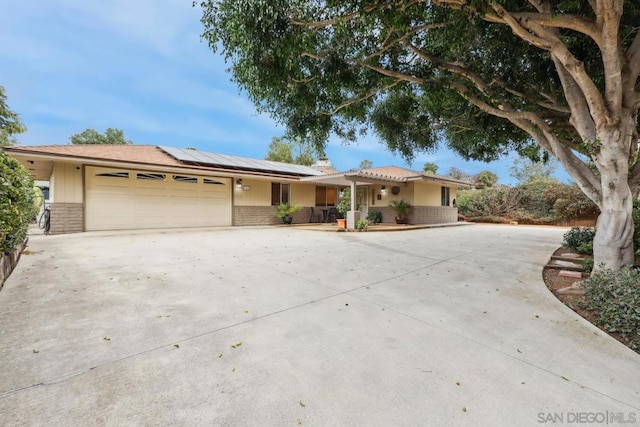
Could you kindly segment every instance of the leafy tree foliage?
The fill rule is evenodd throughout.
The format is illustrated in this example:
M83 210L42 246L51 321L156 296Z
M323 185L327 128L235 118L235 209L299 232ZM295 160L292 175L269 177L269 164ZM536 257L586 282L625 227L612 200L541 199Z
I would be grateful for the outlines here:
M640 3L632 0L550 0L522 1L500 0L400 0L393 2L270 0L202 0L204 36L213 50L221 49L231 64L234 80L262 110L270 113L287 126L289 134L307 138L321 148L332 133L351 141L371 127L390 150L411 159L418 152L433 150L443 141L463 157L491 161L510 151L534 159L555 156L572 176L579 187L602 211L594 244L595 261L615 270L633 261L631 201L640 191L640 167L638 121L640 92L636 87L640 71ZM595 162L599 177L587 166L585 158Z
M126 139L123 130L111 128L107 128L104 134L102 134L93 129L87 129L80 133L72 135L70 138L71 143L75 145L120 145L133 144L133 142Z
M266 155L265 160L275 161L292 164L297 164L309 166L313 165L315 161L314 151L312 147L299 141L294 142L283 139L284 138L273 137Z
M520 183L524 183L536 181L550 181L554 180L553 175L557 168L558 164L555 159L549 159L546 161L534 161L530 159L521 157L515 159L513 164L510 168L510 175Z
M18 114L10 110L7 104L7 100L4 87L0 85L0 146L16 145L17 141L13 135L26 132L26 126L21 121Z
M363 160L362 160L359 165L358 168L362 170L363 169L369 169L373 167L373 163L369 160L365 160L367 159Z
M431 162L427 162L424 164L423 171L426 173L432 174L436 174L438 169L438 165L435 163Z
M498 182L498 177L494 172L488 171L482 171L475 175L474 180L475 187L480 189L493 187Z
M448 170L447 176L457 180L464 181L471 183L474 181L474 177L461 170L458 168L454 167L450 167L449 172Z

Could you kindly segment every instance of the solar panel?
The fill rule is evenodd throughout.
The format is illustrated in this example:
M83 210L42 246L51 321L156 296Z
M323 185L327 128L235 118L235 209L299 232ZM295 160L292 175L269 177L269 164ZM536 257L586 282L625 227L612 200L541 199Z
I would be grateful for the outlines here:
M291 164L285 163L230 155L205 152L199 150L160 146L159 148L177 160L186 163L195 163L205 165L218 166L236 169L285 173L289 174L310 176L317 175L322 175L322 172L308 166Z

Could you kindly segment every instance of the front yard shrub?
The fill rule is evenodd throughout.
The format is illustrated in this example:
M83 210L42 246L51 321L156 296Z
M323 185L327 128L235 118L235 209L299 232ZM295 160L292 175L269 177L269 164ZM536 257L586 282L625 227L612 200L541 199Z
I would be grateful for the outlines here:
M640 353L640 272L633 268L625 267L618 271L604 270L598 271L583 282L586 290L584 307L597 315L597 324L607 332L619 334L626 341L630 348Z
M577 252L580 246L586 244L592 244L595 236L595 229L591 227L573 227L563 235L563 245L575 252Z
M0 151L0 251L6 252L25 241L29 224L37 214L33 179L25 168L16 160Z
M632 217L634 222L634 238L633 236L634 244L634 248L636 252L636 256L640 256L640 200L635 199L633 203Z
M382 214L380 211L374 210L370 210L367 214L367 218L365 218L371 222L371 223L378 224L382 222Z
M593 240L589 242L580 244L576 249L577 253L585 255L593 255Z

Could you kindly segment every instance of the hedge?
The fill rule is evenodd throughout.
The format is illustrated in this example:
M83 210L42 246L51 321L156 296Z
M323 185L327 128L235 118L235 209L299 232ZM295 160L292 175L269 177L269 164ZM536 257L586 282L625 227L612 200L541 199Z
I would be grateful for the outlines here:
M0 251L4 254L25 241L29 224L35 217L37 213L34 201L35 196L33 179L27 170L16 160L5 153L0 151Z

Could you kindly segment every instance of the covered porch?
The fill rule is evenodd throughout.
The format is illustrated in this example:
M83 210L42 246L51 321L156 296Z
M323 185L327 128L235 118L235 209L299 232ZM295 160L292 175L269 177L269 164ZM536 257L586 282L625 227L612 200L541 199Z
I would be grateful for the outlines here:
M350 204L345 216L347 229L352 230L356 228L356 224L359 219L367 217L368 212L371 207L378 207L389 212L390 208L381 202L386 199L387 193L393 191L395 195L401 194L403 187L406 198L410 196L407 190L409 183L403 178L369 172L362 170L360 171L353 171L301 178L301 182L313 183L320 186L334 187L338 190L338 204L346 197L344 189L349 189Z
M390 203L403 201L411 205L411 210L407 217L409 224L416 225L445 224L457 222L458 213L456 205L457 189L470 186L468 183L439 175L427 174L395 166L383 167L306 177L300 179L301 182L336 188L342 201L345 196L345 189L349 189L350 199L348 209L345 215L347 222L347 229L354 230L359 219L367 218L369 211L378 210L378 217L382 217L382 224L395 224L395 211L390 207Z

